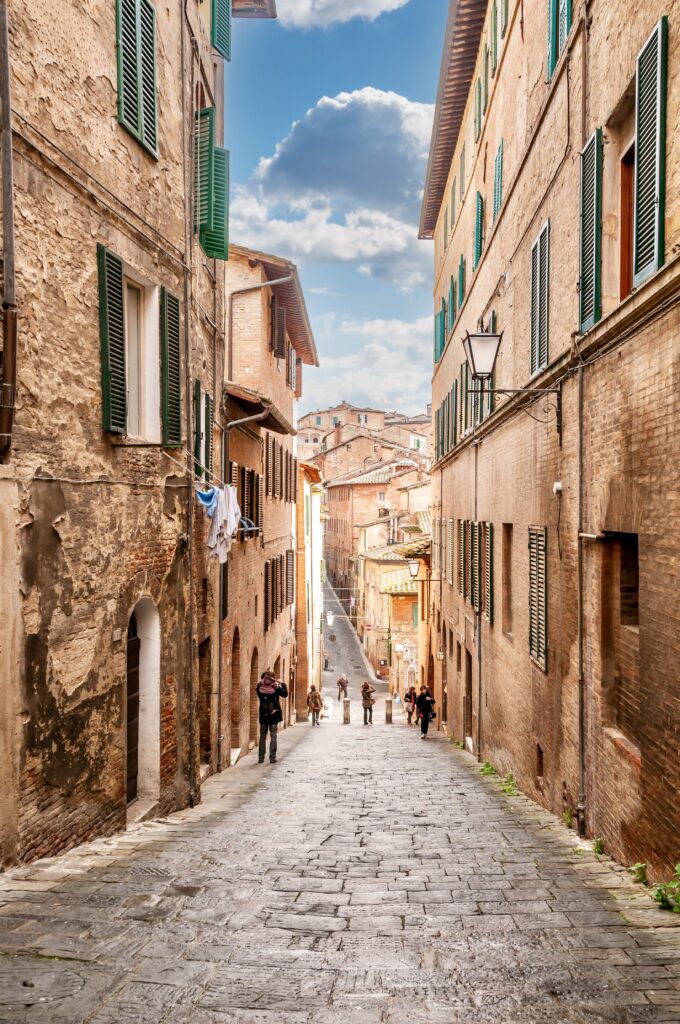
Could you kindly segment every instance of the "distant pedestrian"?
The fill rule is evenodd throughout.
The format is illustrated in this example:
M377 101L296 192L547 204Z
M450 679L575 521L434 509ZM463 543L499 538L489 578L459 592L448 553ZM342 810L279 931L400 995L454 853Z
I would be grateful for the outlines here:
M414 686L412 686L405 692L404 702L404 706L407 716L407 723L410 727L412 723L412 717L416 708L417 692Z
M428 732L430 720L433 716L434 708L434 698L429 689L423 684L418 696L416 702L421 731L421 738L425 739Z
M364 716L364 725L372 725L373 706L376 700L372 696L376 689L367 681L363 681L361 688L362 704Z
M307 704L312 716L312 726L319 725L319 714L323 707L323 700L319 691L317 691L315 686L312 686L307 698Z
M348 680L346 675L343 672L337 681L338 691L338 702L344 697L348 697Z
M286 685L283 681L276 679L271 671L265 670L256 688L256 692L259 700L259 718L260 730L258 756L259 763L263 763L265 758L268 733L270 737L269 759L271 763L276 763L277 757L277 728L283 717L280 701L281 697L285 698L289 695Z

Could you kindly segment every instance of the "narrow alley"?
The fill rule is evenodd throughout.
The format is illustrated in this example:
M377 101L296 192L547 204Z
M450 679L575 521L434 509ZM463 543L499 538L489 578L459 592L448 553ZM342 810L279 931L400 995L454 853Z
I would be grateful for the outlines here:
M482 777L476 761L436 734L424 745L398 714L394 726L385 725L382 698L377 703L374 729L363 729L354 690L351 726L340 725L340 715L313 731L303 723L282 734L278 765L259 766L252 755L204 785L202 805L0 876L0 1020L6 1024L121 1024L275 1024L528 1024L550 1022L629 1024L680 1020L680 918L659 911L625 871L598 860L557 819L524 798L506 795L495 778Z

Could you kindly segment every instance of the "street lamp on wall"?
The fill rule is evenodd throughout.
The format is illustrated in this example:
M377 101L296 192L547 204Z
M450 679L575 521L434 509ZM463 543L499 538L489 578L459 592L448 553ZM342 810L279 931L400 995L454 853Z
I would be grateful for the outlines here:
M444 651L440 650L436 653L437 660L441 661L440 662L444 660L445 656L445 655Z
M473 394L483 399L484 393L509 395L518 394L555 396L556 427L561 441L562 429L561 394L561 382L549 388L531 388L509 389L484 387L487 383L491 382L501 342L504 333L478 331L472 334L468 332L462 342L472 381L481 385L478 389L468 389L468 394Z
M334 615L331 611L327 611L326 614L326 621L329 627L332 627L334 620Z
M420 569L420 561L417 559L408 559L408 567L410 575L412 579L417 579Z

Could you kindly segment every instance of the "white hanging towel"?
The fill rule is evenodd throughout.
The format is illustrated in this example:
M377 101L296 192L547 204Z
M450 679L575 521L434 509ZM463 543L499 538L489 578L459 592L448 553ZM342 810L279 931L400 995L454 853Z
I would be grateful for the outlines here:
M208 546L210 553L218 558L220 564L226 563L232 543L232 539L240 520L240 510L234 488L226 485L222 490L217 490L217 500L208 539Z

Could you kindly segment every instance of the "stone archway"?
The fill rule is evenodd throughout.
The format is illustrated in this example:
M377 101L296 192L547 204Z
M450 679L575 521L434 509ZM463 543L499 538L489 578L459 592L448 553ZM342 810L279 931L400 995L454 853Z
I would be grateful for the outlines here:
M151 598L145 597L138 602L131 615L128 626L126 683L124 712L126 753L126 793L128 805L138 800L151 805L158 800L160 793L160 682L161 626L159 613Z
M255 648L252 654L250 668L250 683L249 687L250 705L250 742L253 746L257 741L258 735L259 701L256 691L256 687L259 680L259 660L257 648Z
M233 633L231 659L231 734L230 745L232 750L238 750L241 745L240 734L241 712L241 663L240 634L237 626Z

